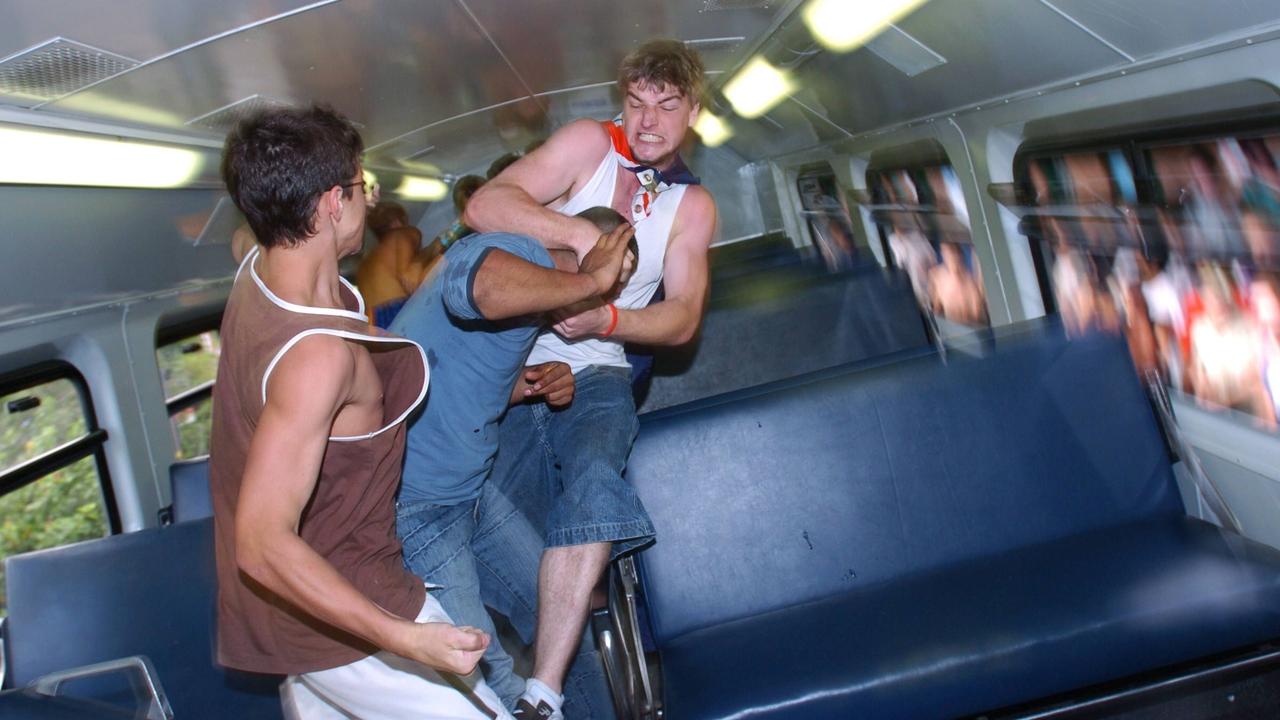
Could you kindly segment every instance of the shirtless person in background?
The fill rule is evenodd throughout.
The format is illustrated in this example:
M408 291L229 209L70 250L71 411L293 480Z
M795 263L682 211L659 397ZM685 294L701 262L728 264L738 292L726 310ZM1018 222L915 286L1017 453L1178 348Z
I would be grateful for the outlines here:
M361 262L356 275L357 285L367 304L366 310L370 323L382 328L387 328L407 298L417 287L421 280L421 269L414 263L422 235L418 229L409 225L406 210L396 203L381 202L368 212L367 225L377 238L377 244L369 250Z

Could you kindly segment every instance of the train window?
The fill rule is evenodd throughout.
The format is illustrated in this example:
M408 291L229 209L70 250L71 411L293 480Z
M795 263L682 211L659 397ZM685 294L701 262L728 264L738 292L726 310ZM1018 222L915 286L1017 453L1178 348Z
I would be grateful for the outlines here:
M1125 333L1138 371L1159 376L1171 389L1195 398L1200 405L1243 413L1265 428L1276 429L1280 402L1280 304L1277 300L1280 235L1280 132L1243 132L1208 136L1146 137L1090 147L1025 153L1016 161L1016 195L1025 231L1043 268L1041 275L1069 334L1099 331Z
M828 267L833 270L849 269L858 261L859 255L847 206L833 171L828 166L822 165L802 171L797 178L797 188L802 207L802 213L810 235L810 240L819 251Z
M177 459L185 459L207 454L212 412L212 393L220 352L220 339L218 330L207 329L201 332L169 340L157 347L157 361L160 368L173 435Z
M77 373L67 365L57 364L30 369L9 378L0 386L0 615L5 614L3 559L11 555L101 537L120 527L106 475L106 465L102 450L107 431L97 428L90 400Z
M943 325L950 323L963 327L981 327L989 324L981 267L973 248L967 205L957 176L949 162L936 161L904 167L877 167L874 163L867 173L867 183L871 202L870 207L888 258L909 276L918 301Z

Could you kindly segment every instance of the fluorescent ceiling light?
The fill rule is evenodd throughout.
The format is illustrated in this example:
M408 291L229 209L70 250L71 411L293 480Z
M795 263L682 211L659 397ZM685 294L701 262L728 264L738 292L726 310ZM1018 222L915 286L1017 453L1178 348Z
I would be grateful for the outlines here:
M743 67L724 87L723 93L737 113L746 118L756 118L762 115L795 90L796 86L787 73L774 67L762 57L756 56Z
M811 0L802 13L804 21L817 40L828 49L839 52L845 52L860 46L868 40L921 5L928 0Z
M366 199L371 201L376 195L380 195L380 187L378 184L378 178L376 174L365 168L362 172L362 178L365 184L364 188Z
M427 200L434 201L442 199L448 195L448 186L442 181L436 178L428 178L412 176L404 176L402 182L395 192L403 198L414 200Z
M192 150L119 139L49 132L0 126L0 183L21 184L150 188L171 188L186 185L196 178L201 168L201 153Z
M727 141L733 134L731 129L723 119L703 108L693 128L707 147L715 147Z

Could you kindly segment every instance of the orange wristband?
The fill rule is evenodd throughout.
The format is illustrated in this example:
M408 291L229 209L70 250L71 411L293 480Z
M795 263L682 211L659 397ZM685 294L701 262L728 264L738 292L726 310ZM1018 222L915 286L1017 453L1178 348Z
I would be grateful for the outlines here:
M611 314L611 320L609 325L606 330L602 333L601 338L608 338L616 329L619 319L619 314L616 307L613 303L607 304L607 306Z

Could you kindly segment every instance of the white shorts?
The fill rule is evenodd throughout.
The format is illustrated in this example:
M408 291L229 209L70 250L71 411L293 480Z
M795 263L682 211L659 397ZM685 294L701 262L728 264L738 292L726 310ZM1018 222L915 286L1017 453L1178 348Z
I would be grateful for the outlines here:
M511 716L477 670L467 676L452 676L469 688L469 696L453 686L438 672L417 662L384 651L343 666L289 677L281 684L281 698L285 717L290 720L400 720L404 718L429 718L433 720L486 720L491 717L509 720ZM452 622L436 599L428 594L416 622ZM482 703L492 711L486 714L476 704Z

